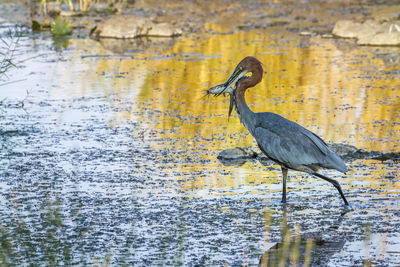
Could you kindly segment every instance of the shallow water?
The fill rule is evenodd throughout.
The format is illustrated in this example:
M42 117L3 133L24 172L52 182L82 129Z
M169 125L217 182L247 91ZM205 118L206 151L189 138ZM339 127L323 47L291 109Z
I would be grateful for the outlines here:
M27 35L20 40L16 58L24 61L8 73L8 81L19 81L0 86L2 148L0 154L0 262L18 266L32 263L43 265L65 264L158 265L256 265L260 262L274 261L274 255L287 255L296 250L300 258L292 256L289 261L303 263L308 260L314 265L353 266L369 262L380 265L393 265L400 262L400 187L398 162L391 161L357 160L347 163L350 170L346 176L332 170L323 173L339 181L351 205L350 209L343 207L340 197L332 186L323 181L298 172L289 172L287 208L281 205L281 174L278 165L263 166L256 162L234 167L225 167L215 158L222 149L256 145L235 114L228 122L229 98L203 97L205 90L226 80L238 62L247 55L256 56L264 65L264 81L245 95L253 111L270 111L278 113L301 124L329 141L347 143L366 150L392 152L400 150L400 87L398 66L391 60L393 55L400 55L400 48L356 47L352 41L307 37L265 30L243 31L227 34L218 34L226 31L214 25L207 25L207 34L201 37L182 37L160 43L153 41L121 47L88 39L53 39L44 33Z

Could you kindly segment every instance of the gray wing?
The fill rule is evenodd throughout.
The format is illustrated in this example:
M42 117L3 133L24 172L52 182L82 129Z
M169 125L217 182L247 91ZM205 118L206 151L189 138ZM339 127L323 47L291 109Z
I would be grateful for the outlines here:
M325 142L315 134L294 122L288 120L277 114L271 113L257 113L257 123L254 131L254 135L260 148L267 156L289 168L308 172L315 171L320 167L336 169L342 172L346 172L347 168L342 160L336 154L329 150Z

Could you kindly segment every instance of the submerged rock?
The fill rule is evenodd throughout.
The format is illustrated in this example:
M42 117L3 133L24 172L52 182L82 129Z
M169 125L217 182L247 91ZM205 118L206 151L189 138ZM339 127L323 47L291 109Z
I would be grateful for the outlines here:
M349 20L339 20L335 25L332 32L333 35L344 38L356 38L359 45L390 46L396 46L400 45L400 21L383 22L372 20L368 20L363 23L356 22Z
M150 19L142 17L131 15L116 15L104 21L99 25L98 24L92 32L92 34L97 37L103 37L124 39L148 36L170 37L180 35L182 34L182 31L168 23L161 23L157 24L152 22Z
M341 157L348 156L353 154L359 151L363 151L359 149L358 149L354 146L346 144L336 143L329 143L327 144L329 148L329 149Z
M335 143L328 143L328 145L329 149L330 149L341 157L345 160L364 159L372 159L385 161L386 160L400 160L400 152L396 152L384 153L376 151L366 151L362 149L359 149L353 146L345 144Z
M257 153L255 152L249 147L241 148L237 147L235 148L222 150L217 157L221 162L222 164L226 166L241 165L246 162L246 161L251 160L257 157Z
M400 152L385 153L374 151L366 151L355 147L351 145L338 143L327 143L329 149L337 154L342 158L347 161L358 159L372 159L385 161L386 160L392 160L396 161L400 160ZM265 166L268 166L275 163L262 153L258 154L249 147L241 148L237 147L232 149L226 149L220 152L217 157L225 166L242 165L247 161L251 161L256 158L259 162Z
M388 160L400 161L400 152L393 152L389 153L378 153L378 155L374 155L371 159L379 160L383 161Z
M253 151L250 147L241 148L239 147L235 147L237 148L230 149L226 149L220 152L217 158L220 159L228 159L226 160L235 159L255 159L253 158L257 157L257 153Z

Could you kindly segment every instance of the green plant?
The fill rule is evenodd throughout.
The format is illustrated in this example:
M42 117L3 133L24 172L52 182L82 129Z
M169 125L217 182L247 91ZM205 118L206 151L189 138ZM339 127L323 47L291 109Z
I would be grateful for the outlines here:
M51 24L51 31L54 35L58 36L67 35L72 33L72 29L71 25L67 19L61 17L57 17Z

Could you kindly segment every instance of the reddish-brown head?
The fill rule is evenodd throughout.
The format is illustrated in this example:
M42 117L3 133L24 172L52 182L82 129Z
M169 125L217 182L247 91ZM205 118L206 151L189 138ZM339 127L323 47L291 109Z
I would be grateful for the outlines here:
M263 69L262 68L262 63L257 59L253 57L249 56L247 56L239 63L237 67L240 67L248 72L256 73L260 72L262 76L262 73Z
M233 73L224 85L226 88L237 82L248 73L252 73L252 75L248 78L241 80L241 89L244 90L257 84L262 80L263 71L261 63L258 59L249 56L245 58L238 64Z

